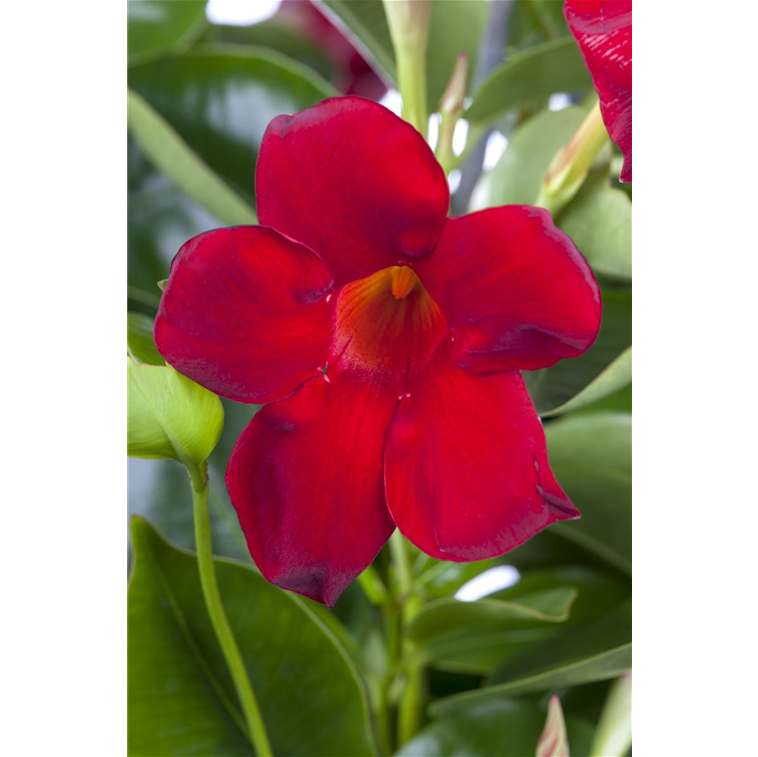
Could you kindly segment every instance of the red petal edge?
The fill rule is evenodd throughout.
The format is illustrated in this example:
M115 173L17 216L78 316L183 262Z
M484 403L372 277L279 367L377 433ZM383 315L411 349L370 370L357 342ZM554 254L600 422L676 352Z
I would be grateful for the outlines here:
M433 370L418 378L409 389L409 395L401 401L390 432L385 457L385 483L390 511L400 531L419 548L436 559L470 561L495 557L510 551L555 521L578 518L579 514L555 480L548 464L544 432L519 372L471 374L454 365L446 348L440 350Z
M226 482L254 561L268 581L332 607L341 593L373 560L395 528L386 506L382 474L384 444L397 401L396 393L368 386L349 373L330 367L329 373L310 382L289 398L267 405L255 416L238 441L229 461Z
M505 206L449 219L434 254L413 266L427 289L444 313L455 337L453 358L460 367L473 371L531 370L548 367L565 358L576 357L588 349L597 337L601 318L600 293L590 268L569 237L555 227L548 210L527 206Z
M620 148L624 156L624 162L620 177L621 182L632 182L632 0L565 0L564 13L570 30L579 46L600 99L600 106L604 122L611 138Z
M182 373L215 393L240 402L263 403L286 396L322 370L328 356L333 306L327 302L332 288L332 277L326 266L312 251L271 229L260 227L236 227L206 232L187 242L174 259L155 323L156 345L166 361Z
M421 134L386 108L374 102L356 97L331 98L292 116L279 116L270 123L262 141L256 174L256 195L259 220L316 251L329 264L337 287L399 262L422 257L432 251L444 224L449 204L449 193L445 175Z

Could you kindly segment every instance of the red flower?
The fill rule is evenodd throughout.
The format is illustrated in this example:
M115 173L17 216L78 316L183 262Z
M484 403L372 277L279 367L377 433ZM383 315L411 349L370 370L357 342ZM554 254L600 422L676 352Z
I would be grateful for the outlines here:
M547 211L527 206L500 207L458 218L446 218L450 198L444 173L418 131L383 107L357 97L331 99L293 116L279 116L267 127L257 167L257 200L261 226L215 230L188 241L175 257L156 321L155 336L160 353L178 370L216 393L241 402L266 403L241 436L230 458L226 481L254 560L268 581L330 605L373 559L395 528L432 557L457 561L486 559L512 550L554 521L579 517L549 469L543 431L519 371L546 367L587 350L597 335L601 312L599 292L590 269L569 238L555 228Z
M624 163L620 177L621 182L632 182L632 0L565 0L564 12L570 31L576 39L599 96L602 117L611 138L620 148L624 156Z

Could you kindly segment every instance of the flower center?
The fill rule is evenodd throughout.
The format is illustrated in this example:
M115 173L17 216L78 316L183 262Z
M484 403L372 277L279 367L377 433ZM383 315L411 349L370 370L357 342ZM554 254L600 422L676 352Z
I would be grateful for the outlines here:
M337 359L345 366L357 371L374 383L393 384L400 392L408 378L423 368L447 333L446 319L413 270L406 266L393 266L381 270L365 278L346 285L340 292L336 307L335 335L332 350L332 359Z
M391 268L392 272L392 293L396 300L401 300L406 298L420 282L419 278L411 268L407 266L396 266Z

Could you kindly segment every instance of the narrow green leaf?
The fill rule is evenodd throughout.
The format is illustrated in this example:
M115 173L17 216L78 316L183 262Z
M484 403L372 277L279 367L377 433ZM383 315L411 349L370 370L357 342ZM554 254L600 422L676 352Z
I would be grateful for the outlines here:
M129 456L145 458L172 458L185 463L199 464L208 457L218 441L223 427L223 408L218 397L166 365L137 364L127 356L128 384L128 439L127 452Z
M522 596L516 601L485 598L469 603L450 598L440 599L425 606L414 619L409 629L409 637L434 666L447 670L475 673L487 672L504 659L513 648L525 642L545 638L545 626L562 623L569 617L569 610L578 593L575 588L563 586Z
M146 155L181 189L227 224L234 225L255 223L257 219L251 207L242 199L190 149L168 122L151 107L145 100L132 90L128 90L128 123L129 131Z
M559 414L586 405L614 392L631 382L631 337L632 293L625 289L602 291L603 311L601 326L597 340L587 352L576 358L564 360L549 369L524 373L524 377L538 413L543 416Z
M439 700L431 706L433 716L441 716L456 711L461 707L467 708L478 702L497 700L505 696L550 690L613 678L630 669L631 665L631 602L627 602L615 611L599 619L556 635L538 644L530 646L522 653L506 661L493 675L484 688Z
M127 49L130 64L170 50L186 49L198 38L207 24L205 12L206 0L133 0L127 2L128 16L128 26Z
M551 467L557 479L582 514L581 520L553 525L552 532L576 543L622 571L631 574L631 415L627 413L597 412L569 416L547 424L545 428Z
M135 559L128 595L128 684L129 754L138 757L243 755L253 757L254 751L247 738L233 686L205 608L194 554L169 546L145 520L134 517L131 530ZM215 559L221 596L260 706L274 754L357 757L375 754L365 693L352 663L333 634L299 597L272 586L251 568L227 559Z
M580 51L574 39L570 37L547 42L514 54L489 74L475 92L472 104L464 115L469 121L477 123L489 120L511 107L542 98L558 92L575 92L589 88L591 81Z
M491 757L530 757L535 754L536 747L545 722L545 712L534 701L499 698L491 701L467 703L428 726L398 751L396 757ZM588 755L593 733L593 727L584 721L566 717L566 725L572 755Z
M319 7L344 30L353 42L385 77L392 83L396 83L396 70L393 46L382 0L318 0Z
M245 212L249 214L254 202L256 161L264 133L270 122L276 116L298 112L338 93L336 89L310 69L270 49L228 44L201 47L180 55L167 55L143 65L131 67L128 73L129 86L143 98L176 132L191 150L247 204Z
M138 363L145 363L153 365L165 365L165 361L157 350L153 338L153 319L141 313L130 311L127 315L127 352Z

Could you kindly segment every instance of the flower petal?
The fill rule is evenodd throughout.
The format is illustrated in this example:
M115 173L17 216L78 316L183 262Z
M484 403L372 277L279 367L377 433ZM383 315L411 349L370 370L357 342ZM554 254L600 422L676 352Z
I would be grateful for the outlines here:
M423 551L437 559L471 561L499 556L517 547L554 521L579 517L577 511L556 482L549 467L543 430L519 372L472 374L455 366L445 348L438 351L435 366L411 384L408 396L401 401L389 435L385 457L385 483L390 511L400 531Z
M624 156L624 163L620 178L622 182L632 182L632 0L565 0L564 13L570 30L577 41L600 99L600 106L604 122L611 138L620 148Z
M177 370L213 392L237 401L262 403L286 396L322 370L328 356L333 306L328 302L333 280L326 266L312 251L271 229L260 227L237 227L204 233L186 243L174 259L155 323L155 340L160 353Z
M370 564L395 528L384 497L382 460L385 440L398 399L393 392L370 387L351 373L330 367L327 374L308 383L292 396L262 408L242 434L231 456L225 480L255 563L269 582L332 606L348 584Z
M453 358L460 367L473 371L530 370L551 366L563 358L579 356L594 342L600 325L601 307L599 290L589 266L568 237L554 226L548 211L530 206L503 206L449 220L434 254L413 266L432 297L442 309L455 336Z
M377 103L355 97L331 98L292 116L281 115L272 121L263 138L256 173L257 207L260 221L314 249L329 265L337 286L369 275L382 268L424 256L432 250L443 227L450 200L445 175L422 136L414 128Z

